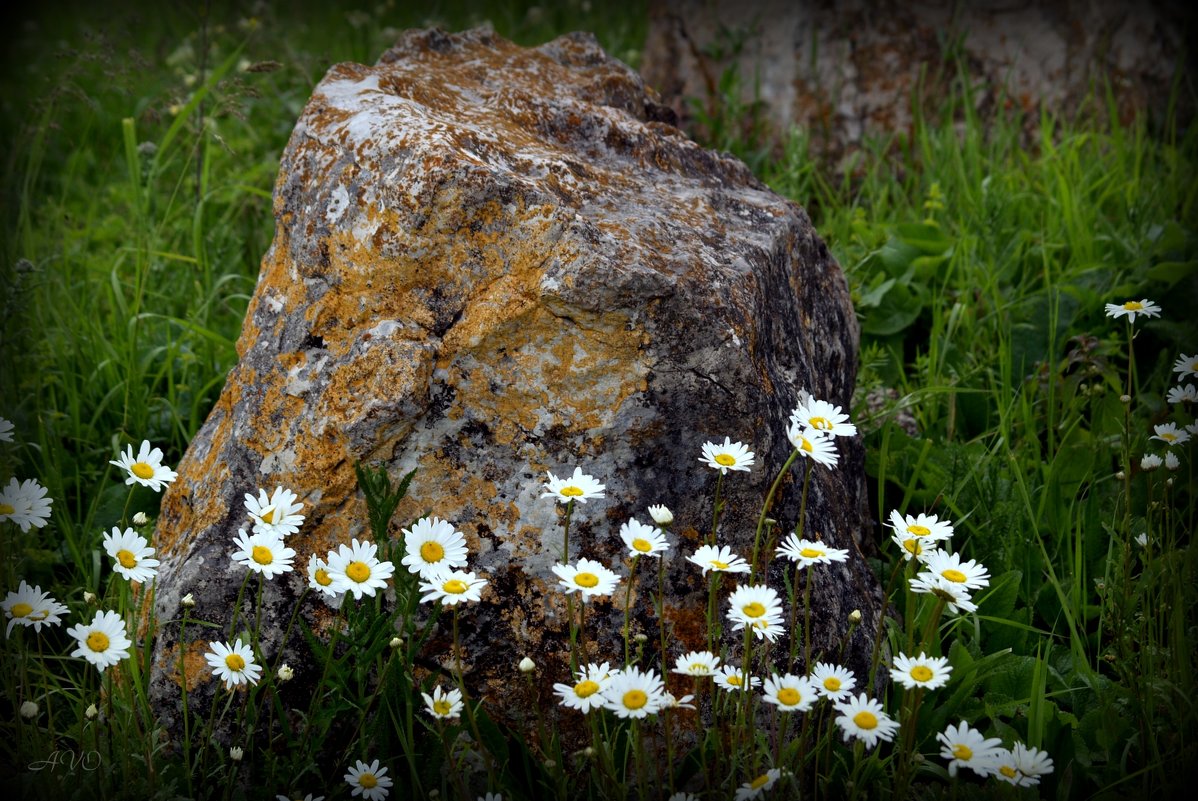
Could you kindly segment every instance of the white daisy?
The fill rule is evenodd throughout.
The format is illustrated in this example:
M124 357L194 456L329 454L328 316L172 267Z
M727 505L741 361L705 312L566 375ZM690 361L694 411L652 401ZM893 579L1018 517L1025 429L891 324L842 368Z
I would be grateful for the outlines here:
M1183 354L1176 361L1173 366L1172 370L1178 373L1178 381L1182 380L1191 375L1198 376L1198 355L1191 356Z
M762 618L753 622L750 627L758 639L765 639L772 643L785 633L785 627L781 617L770 617L766 618ZM733 628L740 628L739 624Z
M133 528L127 528L123 531L114 526L110 533L105 533L103 537L104 547L109 556L116 560L112 569L129 580L144 583L155 577L160 562L152 557L156 550L148 546L148 540L137 534Z
M419 519L410 529L403 529L405 554L401 561L411 573L419 574L423 578L431 578L433 574L449 569L467 566L467 548L464 535L455 529L452 524L437 517Z
M1106 315L1116 319L1121 316L1126 316L1130 324L1134 323L1137 316L1157 317L1162 309L1149 299L1143 299L1139 301L1130 300L1120 304L1105 303Z
M1188 424L1184 426L1184 430L1192 436L1198 436L1198 420L1195 420Z
M1198 402L1198 389L1192 384L1185 385L1171 388L1167 393L1166 399L1168 403L1174 404Z
M143 440L138 453L134 457L133 446L130 444L118 460L108 462L129 472L125 482L128 486L136 483L149 487L157 492L162 490L166 484L174 481L177 477L177 473L162 464L163 452L158 448L151 449L149 440Z
M972 602L969 590L961 583L952 581L940 575L925 572L921 572L918 576L910 580L909 585L912 592L919 594L932 594L946 602L948 610L953 613L977 611L977 605Z
M1177 471L1180 467L1180 461L1176 454L1172 451L1167 451L1164 462L1166 468L1171 471Z
M861 739L868 748L872 748L880 741L891 741L899 727L899 723L888 716L879 702L868 698L864 692L858 696L849 698L847 702L837 703L835 707L840 714L835 721L841 728L846 742L853 738Z
M789 673L782 675L775 675L766 679L763 686L764 700L768 703L774 704L784 711L793 711L804 712L808 711L817 699L818 695L816 684L809 678L795 676Z
M604 707L622 718L643 718L664 708L667 700L662 679L654 670L643 671L632 665L614 674L601 690Z
M296 797L294 799L285 795L276 795L276 801L324 801L324 796L319 796L315 798L314 799L311 792L302 798Z
M682 791L678 791L670 796L666 801L699 801L698 797L693 794Z
M917 687L929 690L938 688L947 683L952 669L946 657L928 657L922 652L916 657L909 657L901 653L894 658L894 666L889 670L892 680L899 683L908 691Z
M733 591L728 599L729 607L727 618L734 623L733 628L738 631L747 625L753 627L759 638L765 635L763 630L754 626L761 621L780 624L782 619L782 604L778 593L773 589L765 585L742 585Z
M747 573L751 572L751 566L741 557L735 554L729 546L702 545L687 560L701 567L704 575L710 570L722 572Z
M1163 462L1162 458L1158 455L1154 454L1146 454L1141 458L1140 465L1142 471L1149 472L1153 471L1162 466Z
M972 560L961 562L958 554L953 554L938 550L925 554L923 561L928 573L941 577L949 581L960 585L969 590L975 590L989 586L989 575L985 567ZM926 575L921 571L920 576Z
M663 708L696 710L696 708L692 702L695 695L689 694L684 695L680 698L675 696L667 690L664 694L665 698Z
M1169 423L1154 425L1154 430L1155 434L1149 439L1157 439L1165 442L1170 446L1183 444L1189 440L1190 434L1184 429L1179 429L1176 423Z
M811 678L817 690L821 695L834 701L838 701L849 695L856 685L856 679L852 671L846 668L818 661L812 669Z
M613 674L608 662L600 664L588 664L579 669L575 675L576 682L572 685L557 683L553 685L554 692L561 697L561 705L587 713L594 709L602 707L603 701L601 691Z
M787 430L787 436L792 445L801 456L814 461L829 468L835 468L838 462L838 454L834 443L831 437L817 434L814 430L804 428L792 419Z
M934 540L911 535L905 532L896 531L891 534L892 541L900 547L903 560L908 561L915 559L921 562L925 560L928 554L938 549L939 543Z
M292 549L285 546L281 536L267 533L248 534L241 528L234 542L239 548L229 554L233 560L268 579L291 570L296 552Z
M68 629L66 633L77 641L78 645L70 655L82 657L94 665L102 672L108 667L116 664L130 655L128 649L132 644L127 635L124 623L119 613L112 611L101 611L97 610L90 624L79 624Z
M698 460L724 474L729 470L740 471L749 471L754 462L755 454L739 441L734 443L726 436L722 446L708 441L702 447L702 456Z
M664 505L649 505L648 511L652 519L660 526L667 526L672 523L674 519L673 514L669 508Z
M441 686L436 686L431 695L423 692L421 694L426 706L426 711L435 718L444 719L458 718L463 708L462 692L456 688L451 688L447 693L442 691Z
M576 467L571 477L558 479L552 472L547 471L548 481L543 485L546 490L540 497L554 497L559 503L568 503L573 500L584 504L588 499L604 498L605 485L601 484L591 476L582 473L581 468Z
M926 542L930 542L948 539L953 536L954 528L951 522L939 520L937 516L920 513L916 516L908 515L903 515L897 510L892 510L890 517L890 525L897 533L920 538Z
M719 669L714 678L715 683L727 691L733 692L745 689L746 675L743 669L728 664ZM747 680L750 690L761 686L762 680L755 676L748 676Z
M822 563L842 562L847 560L849 551L842 549L831 548L818 541L798 538L792 531L778 550L778 554L786 557L797 563L801 569L815 564Z
M308 587L330 597L335 597L340 594L329 572L327 563L312 553L309 559L307 571L309 581Z
M948 767L949 775L955 777L960 767L967 767L982 776L990 776L997 768L997 757L1001 747L1001 740L997 738L986 738L979 732L970 728L966 722L962 721L959 726L949 725L944 732L937 734L937 739L941 744L940 757L950 760Z
M438 600L444 605L453 606L468 601L478 602L481 598L481 590L489 581L477 577L474 572L458 571L446 571L432 575L428 580L420 582L419 591L426 594L420 599L422 603Z
M772 787L783 773L780 769L773 768L760 775L739 787L735 796L735 801L745 801L756 797Z
M234 686L242 684L256 685L262 674L262 667L256 663L251 646L238 640L231 644L214 641L210 643L211 653L205 654L205 659L216 677L224 681L227 689L231 690Z
M13 442L13 435L14 427L13 423L5 418L0 417L0 441L5 442Z
M620 580L618 575L601 564L586 558L581 558L575 566L567 564L555 564L551 569L560 578L559 584L564 587L567 593L579 593L583 601L589 600L591 597L609 595L613 592Z
M269 533L284 536L298 532L305 519L304 515L295 514L304 507L304 503L295 503L297 496L294 492L277 485L272 494L268 497L265 490L260 488L257 498L247 493L244 505L250 517L254 520L253 531L257 533Z
M53 625L61 622L61 616L68 612L68 608L41 590L40 586L30 586L26 581L21 580L17 591L8 593L0 605L9 621L6 631L6 636L10 635L14 625L33 626L35 631L40 633L42 625Z
M856 426L849 422L849 416L842 412L841 408L826 401L810 398L805 405L801 403L792 413L790 420L799 424L801 428L831 437L855 436L857 432Z
M720 658L709 651L691 651L676 658L675 666L671 672L698 677L705 676L713 676L720 667Z
M336 551L330 551L327 560L329 574L333 579L335 588L341 592L352 592L356 601L364 594L373 597L376 590L385 589L387 579L391 578L394 572L394 565L389 561L381 561L376 558L377 546L367 541L360 541L354 538L349 546L341 544Z
M668 550L669 546L661 529L643 524L635 519L631 519L621 526L620 533L621 538L629 550L630 556L654 556L660 558L661 554Z
M387 774L388 769L380 766L379 760L375 759L369 765L361 760L356 760L355 766L349 769L343 778L353 789L350 797L360 796L367 801L380 801L388 796L393 781Z
M1028 747L1017 741L1012 749L1012 757L1016 767L1022 778L1018 786L1029 786L1038 784L1041 776L1053 773L1053 761L1046 752L1033 747Z
M40 528L45 526L50 516L50 509L53 499L46 497L47 491L36 479L27 479L21 483L14 476L0 493L0 522L11 520L20 527L22 532L27 532L31 526Z

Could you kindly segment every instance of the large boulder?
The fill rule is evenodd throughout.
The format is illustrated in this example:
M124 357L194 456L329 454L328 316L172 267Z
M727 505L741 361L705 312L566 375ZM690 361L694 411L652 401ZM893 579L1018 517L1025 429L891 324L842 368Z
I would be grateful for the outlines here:
M239 358L213 411L192 442L165 497L155 538L162 560L157 589L158 620L176 619L181 595L194 594L197 618L227 624L245 572L229 558L235 534L247 524L242 495L281 485L298 493L308 520L287 542L298 551L297 570L267 583L262 649L275 660L282 626L307 581L301 566L339 544L371 536L355 463L381 464L395 477L419 469L391 523L391 537L425 512L453 522L468 538L470 567L490 579L481 601L461 614L467 686L513 720L509 685L521 655L532 654L542 669L542 704L552 708L551 683L568 679L565 603L552 571L562 543L561 505L541 496L547 470L565 476L577 465L606 485L606 497L576 507L571 554L598 559L627 577L618 527L656 503L675 511L667 573L671 655L704 645L704 580L684 558L706 535L716 474L698 461L704 440L741 439L757 452L753 471L728 475L719 540L748 555L761 498L791 449L784 428L802 390L848 407L856 368L858 330L843 274L801 208L771 192L733 157L703 149L682 135L635 72L605 54L590 35L574 34L525 50L482 28L455 35L432 29L408 32L373 66L338 64L315 88L283 155L273 202L277 225L238 343ZM816 587L814 647L837 648L851 609L876 619L879 589L853 544L865 512L861 441L841 439L838 469L815 468L809 493L807 532L855 553ZM178 625L160 630L152 695L168 727L179 723ZM588 611L592 657L619 662L623 595ZM800 494L792 477L771 513L784 529L794 526ZM638 630L657 631L645 581L635 595ZM331 616L325 601L308 596L301 618L317 631ZM440 625L423 659L450 665L446 626ZM203 706L217 683L191 669L190 698ZM864 626L850 643L849 658L860 666L871 644ZM213 629L190 630L193 667ZM303 639L292 635L286 658L305 665ZM308 693L301 676L283 689Z

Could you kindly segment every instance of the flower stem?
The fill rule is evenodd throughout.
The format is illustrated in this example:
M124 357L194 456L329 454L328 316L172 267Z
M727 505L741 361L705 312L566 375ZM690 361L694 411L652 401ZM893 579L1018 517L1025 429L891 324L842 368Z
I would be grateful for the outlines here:
M772 505L773 500L783 479L799 454L798 449L794 449L778 473L773 482L762 505L756 527L751 563L751 570L750 581L757 576L757 562L760 545L761 535L768 512Z

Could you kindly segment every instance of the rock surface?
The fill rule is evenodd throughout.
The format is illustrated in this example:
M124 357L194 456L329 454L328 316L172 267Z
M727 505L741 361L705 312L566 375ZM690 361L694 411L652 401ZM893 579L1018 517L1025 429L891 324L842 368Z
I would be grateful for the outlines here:
M885 137L910 131L915 104L942 98L960 63L969 69L976 106L985 116L1001 101L1029 111L1028 125L1036 124L1040 107L1055 113L1074 113L1097 81L1098 99L1104 104L1102 80L1110 79L1112 96L1121 115L1149 112L1163 120L1175 75L1193 66L1182 61L1195 16L1169 0L1132 3L1125 0L1067 0L1055 3L926 1L914 3L861 0L827 3L772 0L657 0L651 4L650 28L643 56L642 75L680 115L689 113L688 97L710 106L718 97L721 78L728 69L736 69L740 104L764 101L764 118L775 137L783 137L793 124L807 131L816 147L832 154L853 149L868 136ZM1192 105L1177 110L1192 116Z
M790 450L784 426L802 388L847 408L856 368L858 332L844 277L802 209L768 190L738 160L703 149L683 136L634 71L607 56L589 35L575 34L526 50L478 28L458 35L432 30L407 32L374 66L336 64L314 90L283 156L274 202L277 225L238 344L240 357L215 408L191 444L167 493L156 535L162 565L157 589L158 620L176 619L181 595L194 593L196 617L226 625L245 572L228 557L238 528L247 526L242 494L281 485L298 492L308 520L287 542L298 551L295 570L267 584L263 649L273 664L281 627L305 585L308 556L370 534L354 463L384 464L394 478L418 467L409 495L391 521L392 537L424 512L452 521L467 536L471 568L490 579L481 600L461 612L467 686L503 718L512 714L509 686L521 655L537 660L544 707L556 708L550 685L567 679L566 605L551 569L562 548L561 507L541 494L547 471L567 476L577 465L606 485L606 497L576 506L570 557L599 559L627 578L618 528L633 515L648 523L647 505L665 503L676 513L667 565L670 656L704 645L704 580L686 559L709 528L716 473L698 461L704 440L741 439L757 453L752 472L728 474L719 540L747 556L761 499ZM865 496L860 440L842 440L839 470L814 469L806 531L849 549L862 526ZM827 568L816 587L814 647L837 646L852 608L876 618L879 588L854 548L854 560ZM157 644L153 698L168 727L179 725L178 626L166 625ZM591 658L620 662L623 594L588 605ZM785 530L796 523L799 470L771 512ZM645 581L635 592L637 630L657 631ZM431 662L450 663L445 619L423 655ZM189 667L190 698L203 705L217 683ZM309 595L301 614L310 627L330 618L329 606ZM859 664L872 643L859 631L848 653ZM292 665L309 663L293 635L285 656ZM310 692L299 677L284 691ZM216 636L197 626L190 641Z

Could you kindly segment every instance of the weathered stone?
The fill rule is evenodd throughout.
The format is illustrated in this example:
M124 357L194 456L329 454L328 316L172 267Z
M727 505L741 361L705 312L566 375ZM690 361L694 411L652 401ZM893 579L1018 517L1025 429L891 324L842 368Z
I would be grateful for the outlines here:
M228 558L237 529L246 525L242 494L281 485L298 492L308 521L287 543L298 551L297 569L266 586L263 651L275 661L282 627L304 586L307 558L370 532L353 464L383 463L395 478L418 467L410 493L393 518L391 536L426 511L455 523L468 538L471 568L490 579L481 602L461 611L467 684L500 717L515 718L517 696L508 691L522 655L535 656L544 707L556 708L550 685L567 679L565 600L551 571L561 549L560 506L541 494L546 470L568 475L576 464L608 486L605 498L578 505L571 536L572 556L599 559L627 577L618 526L659 502L676 512L667 573L671 655L704 645L705 582L686 559L709 524L716 474L698 461L703 441L728 436L749 443L758 456L754 470L727 476L720 541L748 555L761 498L790 450L784 427L801 389L846 406L853 388L858 332L844 277L802 209L772 193L732 157L702 149L679 133L635 72L604 54L590 35L575 34L526 50L482 29L454 35L435 30L407 32L377 65L337 64L316 88L285 150L275 193L276 230L237 346L241 357L213 411L179 465L156 534L161 559L157 618L175 618L182 594L196 595L195 617L227 624L244 572ZM841 467L813 470L806 532L851 549L862 522L865 493L861 442L841 440ZM835 648L854 607L876 619L878 588L860 556L822 570L815 597L815 648ZM152 694L168 727L179 725L178 625L161 630ZM587 605L592 658L620 662L623 594ZM635 598L638 630L657 631L648 596L653 569L642 566ZM784 529L794 525L799 501L794 477L771 512ZM325 601L308 597L301 617L317 630L331 618ZM423 657L448 666L448 640L442 628ZM854 664L868 658L869 638L859 630L848 650ZM301 675L282 689L305 699L313 677ZM310 664L293 635L285 656L292 665ZM202 706L216 681L193 684L189 696ZM189 640L215 636L197 626Z
M718 101L724 71L736 69L738 103L764 102L762 119L778 139L796 125L807 132L816 148L835 154L858 147L867 136L883 137L910 132L918 104L933 110L962 64L969 70L976 109L986 116L1005 102L1026 110L1029 127L1036 125L1040 107L1055 113L1073 113L1095 89L1097 102L1106 103L1104 80L1122 117L1148 112L1163 120L1175 79L1193 64L1182 61L1194 17L1180 5L1166 0L1133 3L1122 0L1067 0L1053 3L924 1L915 3L857 0L829 3L776 0L658 0L651 5L650 28L643 56L642 75L689 122L688 97L710 107ZM1192 116L1193 105L1182 95L1178 113Z

